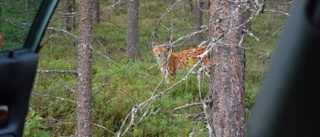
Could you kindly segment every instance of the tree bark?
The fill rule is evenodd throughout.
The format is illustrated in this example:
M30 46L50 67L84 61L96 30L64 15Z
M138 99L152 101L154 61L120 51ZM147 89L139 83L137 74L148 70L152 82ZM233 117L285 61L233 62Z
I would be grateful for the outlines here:
M244 84L245 56L245 51L243 47L242 39L244 34L242 32L244 25L240 25L246 21L248 17L244 10L246 4L248 3L244 0L237 0L233 1L223 0L209 0L209 23L210 39L220 39L220 42L213 44L213 48L211 52L211 66L212 70L210 78L209 92L210 98L214 101L210 105L210 121L209 121L212 131L211 136L216 137L244 137L245 129L245 89ZM217 42L213 40L213 43Z
M4 34L5 33L0 32L0 51L2 47L3 46Z
M90 126L91 112L92 97L91 93L92 85L91 79L92 61L92 45L93 41L92 20L92 0L80 0L79 11L79 17L80 19L79 24L79 28L78 47L77 45L78 53L78 69L77 84L78 88L77 95L77 131L76 135L79 137L89 137L91 132L91 124Z
M126 53L127 56L136 60L136 59L140 59L141 56L140 53L138 44L139 40L138 38L139 34L138 27L139 29L138 20L138 15L139 0L128 0L127 3L127 36L126 40L127 44Z
M195 11L195 17L196 31L200 31L202 29L199 27L203 25L203 13L202 11L204 3L203 1L196 0L196 3L194 7L195 8L194 13ZM203 39L201 34L197 34L196 37L196 39L199 41L197 42L201 42Z
M100 1L98 0L93 0L93 22L96 23L100 23Z
M74 18L75 18L73 14L75 12L75 8L74 5L75 1L73 0L65 0L64 2L64 6L67 11L65 21L65 29L68 31L70 31L74 29L75 28L74 25L75 27L75 22Z

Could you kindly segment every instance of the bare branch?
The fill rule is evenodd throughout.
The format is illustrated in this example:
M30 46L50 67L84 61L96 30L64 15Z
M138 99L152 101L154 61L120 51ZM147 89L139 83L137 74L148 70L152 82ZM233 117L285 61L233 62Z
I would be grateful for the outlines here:
M187 108L200 105L203 104L201 102L197 102L195 103L185 104L185 105L178 107L174 108L174 110L178 110Z
M245 29L243 29L244 32L255 39L256 41L260 41L260 39L253 34L252 31Z
M209 136L212 137L213 135L212 136L213 130L212 128L213 126L210 121L210 117L207 111L207 106L205 102L202 102L203 110L205 114L205 117L207 121L206 127L208 130Z
M101 92L103 88L107 85L108 77L108 76L106 73L105 76L100 87L98 89L93 95L94 96Z
M130 116L130 115L132 112L131 110L130 112L125 118L122 122L122 123L117 133L116 132L117 137L120 137L122 135L122 131L125 127L127 121Z
M185 39L190 38L198 34L203 33L203 32L208 30L208 25L203 25L199 27L200 29L200 30L189 33L184 36L183 36L179 38L170 44L174 45L180 41L184 40Z
M41 93L32 92L33 94L46 97L54 98L59 100L66 101L70 103L77 104L76 101L69 99L61 97L59 97L47 94L39 94Z
M255 0L255 4L254 4L256 8L256 13L254 14L258 15L263 12L264 12L264 9L267 2L267 0L265 0L260 4L258 0Z
M157 35L156 34L159 26L163 18L164 17L174 9L176 5L182 1L183 0L177 0L174 4L170 5L172 6L166 9L166 10L160 17L157 21L157 23L156 23L154 31L151 33L150 37L154 39L156 38L159 39Z
M105 53L101 53L101 52L97 50L92 47L90 47L93 51L97 53L108 60L109 60L115 65L123 69L125 68L119 64L108 56L106 51L103 52ZM96 41L102 46L103 46L101 42L98 40Z
M75 40L77 37L77 36L69 31L68 31L64 29L59 29L52 27L47 27L48 30L54 30L55 31L64 33L74 38Z
M112 131L103 126L96 123L91 123L94 125L101 128L114 135L115 135L117 134Z
M78 75L77 71L73 70L37 70L37 74L38 73L42 74L40 73L45 74L54 74L52 73L59 74L66 74L70 73L68 74Z
M203 9L201 6L200 8L200 3L203 2L208 2L208 0L196 0L196 4L201 11L202 12L209 12L209 10L207 9Z
M135 105L132 109L131 114L131 119L129 125L128 127L127 125L127 127L121 135L124 135L131 127L135 125L135 122L134 122L138 114L139 110L140 109L136 106Z
M279 13L283 14L287 16L290 16L290 14L286 12L278 10L265 10L265 12L270 12Z
M111 7L115 7L117 5L122 1L120 0L118 0L118 1L114 3Z

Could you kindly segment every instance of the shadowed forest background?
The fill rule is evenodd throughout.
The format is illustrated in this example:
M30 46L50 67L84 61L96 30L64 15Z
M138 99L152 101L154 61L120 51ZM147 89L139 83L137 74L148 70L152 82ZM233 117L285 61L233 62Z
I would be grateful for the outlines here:
M173 86L163 84L163 76L153 55L151 43L156 40L162 43L170 40L175 41L196 30L195 6L199 6L197 1L184 0L176 4L172 10L166 13L175 2L171 0L139 0L139 41L138 45L141 56L137 59L126 57L127 19L127 10L126 1L107 1L99 0L99 15L94 22L93 27L92 86L92 94L93 98L91 123L92 127L92 136L115 136L120 131L126 136L188 136L203 137L208 136L205 115L199 101L208 95L208 79L203 80L199 86L196 75L189 75L185 81ZM76 78L77 64L77 41L78 29L77 1L67 0L61 0L52 18L42 42L38 70L24 132L25 136L71 136L75 134L77 82ZM263 12L253 11L250 29L250 34L246 35L244 43L246 61L245 76L246 113L248 117L255 102L255 98L261 86L263 78L267 71L268 65L286 20L289 16L289 11L292 3L284 0L258 1L266 4ZM208 31L205 31L200 39L196 37L186 38L177 42L173 50L174 52L184 50L199 44L204 40L208 39ZM209 19L207 2L203 4L203 25L207 25ZM186 75L189 69L183 69L177 74L176 82ZM135 115L130 114L137 105L143 108ZM156 34L159 39L154 39L153 34L157 26ZM135 121L130 121L132 116L136 116ZM160 18L162 23L156 26ZM3 25L1 29L6 29Z

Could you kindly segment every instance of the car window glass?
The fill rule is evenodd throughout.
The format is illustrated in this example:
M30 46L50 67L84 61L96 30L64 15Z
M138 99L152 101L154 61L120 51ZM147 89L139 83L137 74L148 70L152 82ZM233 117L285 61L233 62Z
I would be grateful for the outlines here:
M0 50L10 50L20 48L22 48L24 43L27 36L33 20L40 5L42 1L43 0L0 0Z

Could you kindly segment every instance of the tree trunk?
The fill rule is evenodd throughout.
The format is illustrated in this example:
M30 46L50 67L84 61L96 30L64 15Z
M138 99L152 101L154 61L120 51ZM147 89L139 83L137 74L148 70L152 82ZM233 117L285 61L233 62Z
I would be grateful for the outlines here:
M2 47L3 46L4 34L5 33L0 32L0 51Z
M139 34L138 29L139 25L138 24L138 14L139 0L128 0L127 3L127 36L126 40L127 44L126 54L127 56L136 60L136 59L140 59L141 55L140 54L138 43L139 41L138 36Z
M93 0L93 22L96 23L100 23L100 6L99 8L100 4L100 1L98 0Z
M78 86L77 97L77 131L76 135L79 137L90 137L91 125L90 127L91 111L92 97L91 93L92 85L91 80L92 58L92 49L91 49L93 41L92 20L92 0L80 0L79 9L79 19L80 17L79 26L79 31L80 31L78 39L78 47L77 45L78 53L78 71L77 82Z
M216 41L211 42L213 48L211 52L211 56L212 70L210 78L210 82L209 91L210 97L213 101L210 105L210 121L209 121L212 131L211 136L216 137L244 137L245 129L245 91L244 84L245 56L245 51L243 47L242 38L243 35L242 30L245 26L239 25L244 23L248 18L247 14L242 14L244 7L248 3L243 0L227 1L229 0L209 0L209 23L210 39L220 39L221 41L215 44Z
M199 27L203 25L203 14L202 10L203 8L204 2L196 0L196 3L194 7L195 8L194 13L195 11L195 21L196 31L198 31L202 29ZM200 42L204 39L202 39L202 35L201 34L197 34L196 36L196 40L197 38L198 42Z
M75 9L74 5L75 1L73 0L65 0L64 2L64 6L67 12L66 14L65 23L65 29L68 31L70 31L74 29L75 27L74 28L75 24L74 15Z

